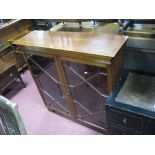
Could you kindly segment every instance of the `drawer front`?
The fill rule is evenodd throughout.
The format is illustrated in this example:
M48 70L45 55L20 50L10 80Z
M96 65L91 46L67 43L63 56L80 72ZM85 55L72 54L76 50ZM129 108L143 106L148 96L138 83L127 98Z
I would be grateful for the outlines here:
M113 126L112 126L108 132L108 134L113 135L131 135L134 134L124 129Z
M145 124L146 130L146 134L151 135L155 135L155 122L149 121L148 120Z
M0 87L2 88L6 86L4 85L6 85L17 77L17 72L15 66L13 66L11 67L0 75Z
M143 129L143 120L140 118L134 116L128 115L124 113L115 111L112 110L110 113L110 121L112 125L114 125L119 126L123 128L127 128L133 130L142 131Z

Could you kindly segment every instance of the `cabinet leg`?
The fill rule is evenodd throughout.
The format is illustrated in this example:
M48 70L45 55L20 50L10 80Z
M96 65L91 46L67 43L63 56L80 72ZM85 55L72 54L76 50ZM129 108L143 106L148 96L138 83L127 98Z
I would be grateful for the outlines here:
M21 83L24 89L26 86L26 85L21 77L21 75L19 78Z

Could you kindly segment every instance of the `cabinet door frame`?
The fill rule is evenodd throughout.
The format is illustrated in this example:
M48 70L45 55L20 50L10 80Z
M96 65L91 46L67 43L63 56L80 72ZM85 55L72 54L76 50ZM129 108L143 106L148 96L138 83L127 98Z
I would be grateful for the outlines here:
M75 105L74 105L70 90L69 89L68 81L67 80L64 69L62 63L61 59L59 57L55 56L54 59L56 66L59 77L62 84L62 88L65 96L66 96L67 103L71 113L71 117L73 120L77 120L77 115Z
M62 84L62 89L63 93L66 98L66 101L71 114L71 119L74 121L78 122L76 108L73 102L73 98L70 90L69 85L65 71L62 63L63 63L64 60L67 61L71 62L84 64L98 67L105 68L107 73L107 84L109 89L109 93L110 93L112 89L114 84L118 79L120 77L121 69L122 71L123 57L123 50L121 49L113 60L108 62L108 61L98 59L94 59L85 57L81 59L79 58L65 57L62 55L63 56L53 54L47 57L47 55L41 54L35 54L31 51L29 51L29 54L35 55L43 57L51 58L51 62L53 58L56 68L56 70L58 74L60 81ZM27 61L31 74L33 75L31 68L28 61ZM39 91L39 87L33 76L33 78L34 80ZM41 91L40 93L42 98L45 104L44 96L43 98ZM92 127L94 126L92 125L88 125ZM25 58L27 58L26 55L25 53ZM99 127L95 127L96 129ZM118 63L116 62L121 61ZM103 129L106 130L106 129L107 128ZM55 112L57 112L56 110ZM113 67L115 68L112 68Z

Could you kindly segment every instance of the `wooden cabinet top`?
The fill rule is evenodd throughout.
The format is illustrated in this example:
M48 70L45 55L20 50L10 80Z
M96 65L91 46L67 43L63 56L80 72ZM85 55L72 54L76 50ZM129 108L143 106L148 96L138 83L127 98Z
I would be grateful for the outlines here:
M27 51L27 52L31 51L35 51L36 56L38 51L38 53L46 53L47 56L51 54L57 54L62 55L62 56L66 54L86 56L93 56L102 58L112 59L117 53L121 48L127 40L127 36L111 35L104 34L99 32L61 32L41 31L32 31L32 32L19 39L14 42L18 47Z

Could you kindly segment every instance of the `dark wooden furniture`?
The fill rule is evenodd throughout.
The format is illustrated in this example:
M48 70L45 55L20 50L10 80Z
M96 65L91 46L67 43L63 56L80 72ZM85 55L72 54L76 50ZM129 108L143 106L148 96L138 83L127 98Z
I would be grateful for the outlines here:
M155 118L153 115L152 117L144 114L140 114L126 110L122 110L122 108L110 107L110 106L106 108L107 116L107 127L108 125L107 131L108 131L107 133L111 135L155 135Z
M141 134L145 134L149 135L151 134L155 134L155 115L154 104L154 100L155 80L154 82L155 76L153 75L148 75L131 71L125 71L119 82L114 89L106 104L107 128L108 134L112 134L120 135L124 134L128 135L137 134L135 135Z
M2 94L6 88L8 88L10 85L11 84L18 79L19 79L23 87L25 87L25 85L17 69L15 65L11 65L13 66L8 67L8 69L3 71L1 69L0 72L0 94Z
M104 132L106 128L105 113L105 103L108 96L116 82L119 78L122 70L123 62L123 46L127 39L128 38L124 36L112 35L106 35L102 33L96 32L85 32L81 33L77 32L57 32L33 31L27 35L15 41L14 43L22 53L26 55L28 63L29 68L42 97L47 108L52 111L60 114L75 121L86 125Z
M12 42L27 34L32 30L34 23L34 21L32 20L8 20L7 22L0 26L0 93L2 93L11 83L17 79L21 79L20 80L24 87L24 84L21 78L19 73L17 73L17 71L21 71L27 64L26 65L26 60L23 55L24 54L18 53L16 47L12 45Z
M34 22L33 20L24 20L20 19L18 20L11 20L6 23L4 23L4 24L0 26L0 52L1 52L10 46L10 44L9 40L19 35L20 36L24 31L31 30L33 28Z

